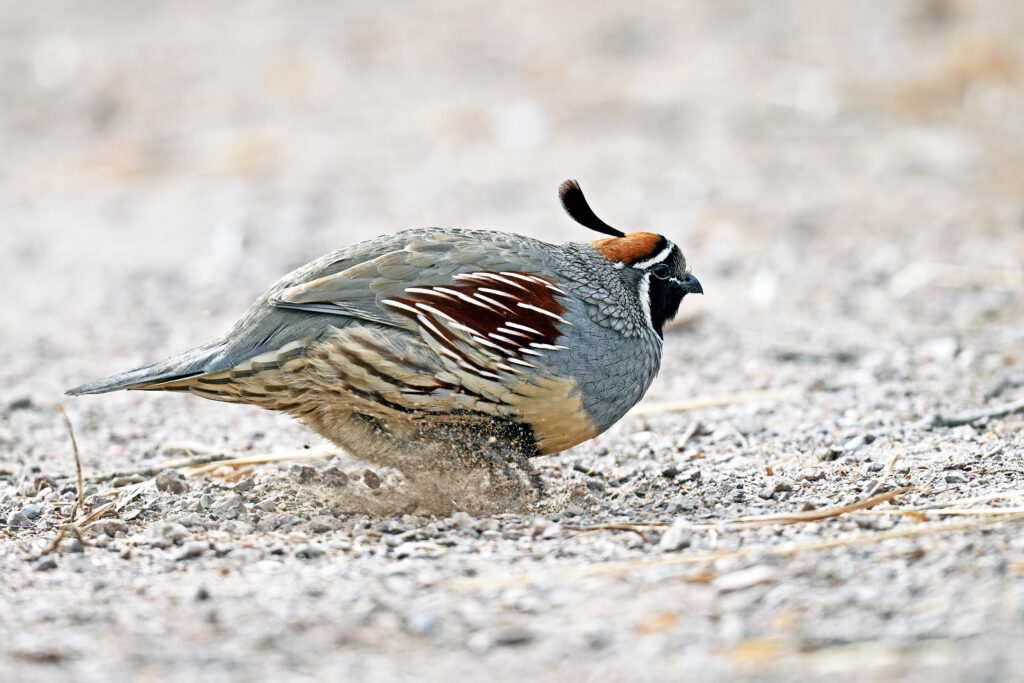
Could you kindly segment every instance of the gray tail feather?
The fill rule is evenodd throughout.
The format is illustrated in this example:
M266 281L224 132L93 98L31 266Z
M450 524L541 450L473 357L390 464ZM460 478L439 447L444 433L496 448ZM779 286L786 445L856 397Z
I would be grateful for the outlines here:
M72 396L103 393L117 390L159 388L160 385L206 374L221 370L214 365L223 347L218 344L210 346L200 347L160 362L87 383L67 390L65 393Z

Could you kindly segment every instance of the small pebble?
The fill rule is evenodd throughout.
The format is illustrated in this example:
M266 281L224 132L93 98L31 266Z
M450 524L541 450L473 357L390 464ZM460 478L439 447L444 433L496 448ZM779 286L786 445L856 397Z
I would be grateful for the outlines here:
M93 527L97 532L112 538L118 535L126 535L128 531L128 524L122 520L116 519L104 519L96 523Z
M494 634L491 640L492 644L498 646L518 646L526 644L530 642L534 639L533 633L527 629L520 627L510 627L501 630Z
M588 630L584 635L584 640L588 648L595 651L604 649L611 645L613 638L612 631L607 626L599 625Z
M57 566L57 561L53 556L48 555L39 559L33 566L35 571L49 571L55 569Z
M776 570L767 566L759 565L722 575L712 580L711 585L720 591L725 592L737 591L752 587L762 583L773 581L777 575Z
M251 490L255 487L255 481L253 477L246 476L239 480L232 488L233 491L238 492L243 492Z
M14 528L31 526L31 521L22 511L14 511L7 518L7 522L8 526Z
M564 514L567 516L573 517L577 517L582 515L586 512L580 505L573 503L565 507Z
M115 488L123 487L132 484L136 484L145 481L144 477L137 474L114 478L111 482L111 486Z
M290 471L292 477L300 484L309 484L315 482L318 478L318 474L316 468L310 465L293 465Z
M38 506L34 504L28 504L21 509L21 513L30 520L35 519L39 516L40 512Z
M477 654L483 654L490 650L493 645L492 638L487 634L482 632L478 632L471 635L466 644L467 649Z
M183 545L173 557L174 561L182 561L198 557L204 554L209 548L209 543L201 541L193 541Z
M475 525L476 521L471 515L463 511L457 511L451 516L452 523L452 527L462 530L473 530Z
M666 512L671 515L676 515L685 512L692 512L696 506L696 502L694 498L690 496L678 496L668 501L666 508Z
M164 522L159 529L159 535L164 538L174 541L182 540L189 537L191 534L185 526L181 524L172 522Z
M34 405L31 398L25 397L15 399L8 403L8 411L13 412L20 410L25 410L34 407Z
M322 533L336 529L338 526L338 520L332 516L326 515L318 515L307 523L307 528L314 533Z
M35 476L26 476L19 485L18 491L19 495L26 497L31 497L35 495L39 489L39 484Z
M779 493L784 492L789 492L793 490L793 484L788 479L781 477L776 477L771 480L758 496L764 499L770 499Z
M561 524L556 523L552 523L546 527L540 535L541 538L548 539L554 539L561 538L563 533L563 528Z
M331 466L322 472L322 480L325 485L339 488L347 485L349 480L348 475L340 468L336 466Z
M864 483L861 489L862 492L867 493L872 493L872 495L877 495L889 490L890 487L884 484L877 479L871 479Z
M669 552L675 552L683 549L687 547L691 544L693 534L691 525L687 520L681 519L676 519L663 534L658 546L662 551Z
M845 442L842 447L842 451L845 453L849 453L860 449L874 441L873 435L863 434L854 437Z
M380 477L374 472L372 470L366 469L363 473L362 477L365 484L371 489L377 489L380 487L381 483Z
M245 515L246 511L244 500L240 494L236 493L219 500L211 506L210 510L212 515L218 519L235 519Z
M440 630L441 622L439 618L433 615L418 613L413 613L405 618L404 626L409 633L422 636L429 636L437 634Z
M954 484L968 483L969 481L968 477L961 471L954 470L949 472L945 476L945 480L947 483Z
M748 436L757 433L762 429L759 421L755 415L751 413L745 413L738 416L733 423L737 431L744 436Z
M154 482L157 489L179 495L188 491L189 486L181 472L171 469L166 469L157 475Z
M529 536L536 538L541 535L547 528L553 524L552 521L542 517L537 517L532 520Z
M650 431L641 431L634 434L630 437L630 441L635 445L639 447L649 445L655 435Z
M314 559L323 556L326 551L320 546L312 544L305 544L298 547L295 553L295 557L302 559Z

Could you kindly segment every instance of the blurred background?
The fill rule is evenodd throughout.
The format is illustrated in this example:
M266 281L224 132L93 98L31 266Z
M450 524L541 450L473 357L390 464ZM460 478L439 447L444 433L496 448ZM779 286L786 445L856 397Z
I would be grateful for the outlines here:
M251 300L282 273L331 249L381 233L428 225L495 228L555 240L592 238L561 214L554 190L565 177L578 177L599 214L618 227L662 232L683 246L708 295L687 304L689 314L710 315L733 332L816 349L955 336L939 353L958 355L967 336L1020 321L1024 234L1024 5L996 0L910 0L899 2L724 2L324 3L319 2L177 3L91 2L5 3L0 24L0 286L14 301L0 309L0 361L21 381L62 386L122 368L110 356L143 363L220 334ZM46 353L50 367L18 365L27 348ZM1024 326L1017 325L1008 342L1024 343Z
M287 271L329 251L378 234L425 226L492 228L558 241L595 238L561 212L555 189L566 178L578 178L597 213L617 228L662 232L683 248L707 295L686 299L649 397L665 401L796 385L809 390L790 400L633 421L544 465L582 478L573 462L616 464L664 488L603 506L601 514L662 514L674 490L689 487L721 518L797 505L765 495L732 495L760 490L767 462L790 475L812 472L788 489L820 506L855 499L855 486L901 456L900 482L942 486L945 463L1004 453L1010 465L1020 462L1020 426L923 432L869 440L875 430L1021 397L1024 373L1024 3L1009 0L665 1L453 2L139 2L124 0L0 1L0 357L0 471L13 488L22 472L71 472L66 433L53 408L63 399L75 423L87 475L163 461L171 441L262 453L312 442L310 433L284 416L187 397L131 393L67 400L64 388L182 351L224 333L254 298ZM929 556L888 554L857 549L784 562L772 603L755 591L704 593L703 581L574 583L548 632L562 636L582 619L622 628L616 671L632 672L638 651L695 669L743 638L791 630L794 653L843 643L931 643L948 638L923 655L932 671L991 671L1001 657L1020 659L1020 537L1011 526L1000 533L936 537ZM39 574L24 560L43 539L24 536L4 573L23 605L7 611L2 640L34 641L39 631L76 648L98 681L117 657L165 675L235 657L258 675L283 647L293 674L359 649L360 637L390 647L401 624L349 638L337 594L391 596L391 583L343 578L371 561L323 561L325 599L301 600L307 574L274 575L269 611L220 626L192 598L197 581L216 581L217 556L191 574L129 559L94 584L119 576L121 591L95 614L121 613L99 640L68 606L72 563ZM636 603L662 603L662 592L697 596L666 641L636 634ZM665 484L665 459L693 466L674 439L699 418L708 429L695 437L704 480ZM567 671L604 666L591 649L566 650L553 636L543 661L509 648L508 661L553 662ZM979 489L973 473L955 490L970 495L1019 485L992 473ZM855 648L843 660L850 680L875 680ZM294 641L250 638L238 622L296 635ZM432 667L441 651L460 657L461 644L432 649L426 644L416 661ZM461 554L491 572L509 569L486 552ZM271 615L313 619L308 638ZM245 610L265 595L257 577L252 598L231 602ZM630 437L657 440L642 458ZM416 599L443 596L433 578ZM391 577L390 559L380 554L379 574Z

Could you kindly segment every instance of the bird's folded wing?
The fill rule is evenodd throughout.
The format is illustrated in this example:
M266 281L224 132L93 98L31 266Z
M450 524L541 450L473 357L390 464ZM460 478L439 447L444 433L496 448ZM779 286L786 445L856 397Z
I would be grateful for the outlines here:
M418 288L456 284L458 274L486 269L493 270L523 269L523 264L518 255L502 249L488 249L474 240L435 239L411 243L340 271L280 289L270 297L270 303L278 307L354 317L385 325L412 328L410 321L383 302L407 296Z

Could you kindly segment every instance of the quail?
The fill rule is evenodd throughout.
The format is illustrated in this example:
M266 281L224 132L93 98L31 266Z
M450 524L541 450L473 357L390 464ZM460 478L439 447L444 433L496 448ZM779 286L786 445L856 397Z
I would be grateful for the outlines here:
M686 294L704 292L678 247L658 233L618 231L594 215L577 182L569 179L558 188L563 207L576 222L606 236L592 242L555 245L514 234L480 230L425 228L383 236L330 253L286 275L258 299L226 336L172 358L67 390L70 395L93 394L125 389L187 392L214 400L251 404L287 413L361 459L413 471L427 471L442 462L525 462L526 458L559 452L606 431L643 397L660 367L664 324L673 318Z

